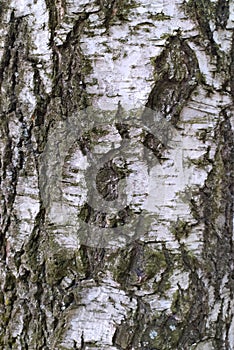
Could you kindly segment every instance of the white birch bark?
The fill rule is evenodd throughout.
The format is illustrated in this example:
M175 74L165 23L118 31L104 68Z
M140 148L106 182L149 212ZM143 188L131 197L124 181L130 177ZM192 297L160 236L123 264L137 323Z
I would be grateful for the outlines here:
M233 192L234 11L234 0L150 0L70 0L9 0L0 2L0 54L1 172L0 349L55 350L70 349L221 350L234 350Z

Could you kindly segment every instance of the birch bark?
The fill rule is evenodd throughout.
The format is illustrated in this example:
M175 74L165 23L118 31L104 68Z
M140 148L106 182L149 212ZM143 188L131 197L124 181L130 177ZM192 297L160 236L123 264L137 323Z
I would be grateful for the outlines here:
M191 350L234 350L233 180L234 22L234 0L112 0L55 0L0 0L0 50L1 176L0 349L59 350L68 349Z

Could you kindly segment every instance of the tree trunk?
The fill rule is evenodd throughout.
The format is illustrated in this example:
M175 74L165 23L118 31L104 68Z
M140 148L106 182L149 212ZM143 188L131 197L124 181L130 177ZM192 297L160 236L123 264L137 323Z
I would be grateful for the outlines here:
M72 0L26 0L0 0L1 40L0 56L1 116L1 181L0 342L0 349L59 350L70 349L219 350L234 350L234 314L233 207L233 158L234 44L234 0L144 0Z

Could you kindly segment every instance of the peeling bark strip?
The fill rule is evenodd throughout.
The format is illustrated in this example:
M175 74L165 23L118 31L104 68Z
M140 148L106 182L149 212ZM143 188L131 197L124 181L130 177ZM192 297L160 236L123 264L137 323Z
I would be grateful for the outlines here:
M89 350L93 349L112 350L234 350L233 245L233 166L234 36L233 0L214 0L159 1L141 0L23 1L0 1L0 182L1 186L0 277L0 349L27 350ZM115 245L116 237L111 237L105 246L83 244L89 242L91 231L82 231L79 218L96 228L118 228L120 245ZM106 213L99 208L93 208L90 202L93 182L101 198L111 205L121 194L121 183L124 179L128 203L122 210ZM87 177L91 159L104 154L95 177ZM132 227L131 218L142 211L148 213ZM127 145L124 156L115 156L122 145ZM101 122L102 128L93 127L96 118ZM172 128L163 133L165 123L170 123ZM77 139L68 138L77 131L81 131ZM55 173L59 162L62 174ZM100 115L91 115L90 111L98 110ZM87 118L79 119L81 110ZM50 146L53 152L46 158ZM137 125L137 117L143 122Z

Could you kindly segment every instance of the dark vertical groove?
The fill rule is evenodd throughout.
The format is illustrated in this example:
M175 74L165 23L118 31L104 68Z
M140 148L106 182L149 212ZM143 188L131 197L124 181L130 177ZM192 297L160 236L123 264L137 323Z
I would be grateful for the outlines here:
M231 94L233 102L234 104L234 31L232 37L232 42L230 54L231 61L230 66L230 80Z

